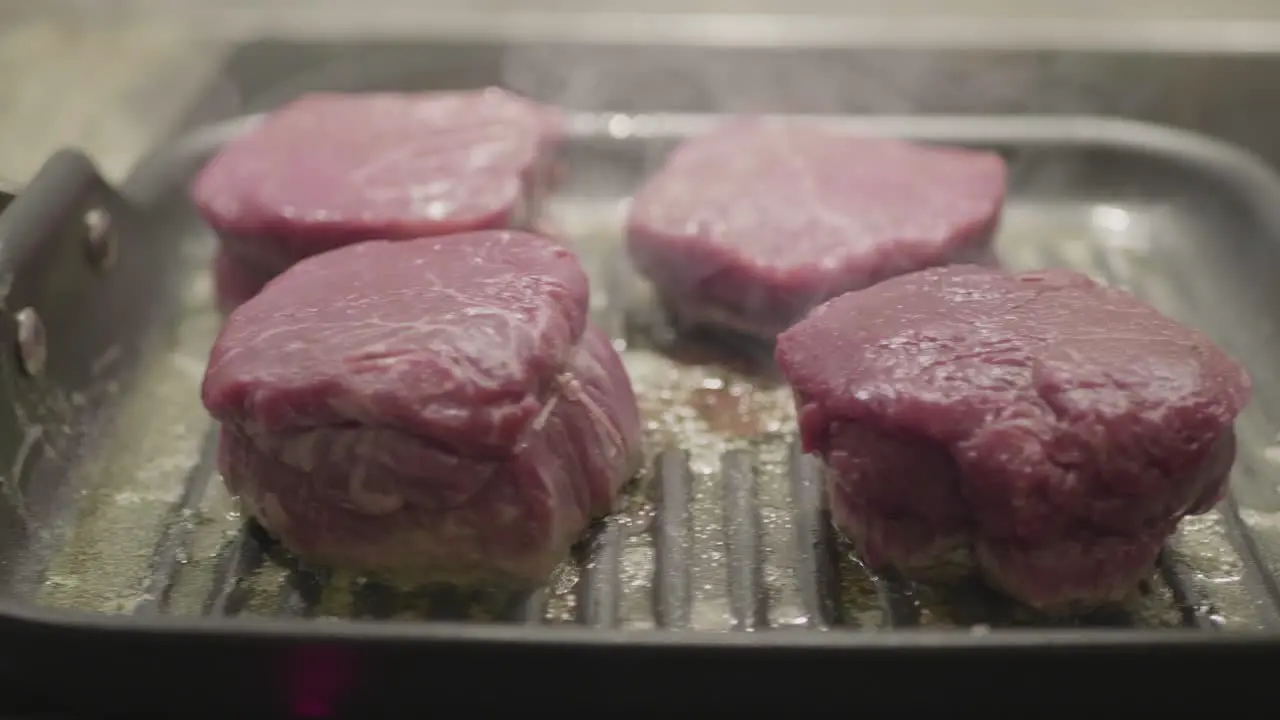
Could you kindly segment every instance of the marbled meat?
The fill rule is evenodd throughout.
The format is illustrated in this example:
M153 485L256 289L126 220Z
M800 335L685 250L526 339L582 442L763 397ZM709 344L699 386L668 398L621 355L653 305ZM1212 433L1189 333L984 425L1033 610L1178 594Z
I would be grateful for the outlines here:
M822 301L905 272L959 260L984 261L1000 218L1006 190L1006 165L998 155L983 151L922 145L853 135L814 121L779 118L741 118L681 144L634 197L627 224L627 249L638 271L650 279L668 307L681 323L717 325L771 339Z
M303 257L369 239L413 239L480 229L522 227L551 180L551 155L564 130L560 113L495 87L481 90L422 93L308 94L270 113L229 143L202 169L191 187L191 197L198 211L219 236L227 254L226 266L242 278L272 277ZM234 298L223 298L221 303L234 306Z
M804 448L826 460L833 517L874 568L894 567L913 577L939 577L942 570L975 567L995 586L1030 605L1046 609L1078 608L1120 600L1150 573L1162 543L1184 516L1206 512L1223 496L1235 451L1233 421L1251 396L1247 372L1201 334L1172 321L1129 294L1064 270L1013 275L967 265L918 271L829 301L778 338L777 360L794 391Z
M361 243L305 259L271 281L263 291L231 312L214 346L203 385L203 403L221 424L220 465L225 481L254 517L296 554L327 565L431 580L541 582L595 517L611 512L639 457L638 409L628 377L608 339L587 321L588 280L575 257L553 241L518 231L481 231L467 236Z

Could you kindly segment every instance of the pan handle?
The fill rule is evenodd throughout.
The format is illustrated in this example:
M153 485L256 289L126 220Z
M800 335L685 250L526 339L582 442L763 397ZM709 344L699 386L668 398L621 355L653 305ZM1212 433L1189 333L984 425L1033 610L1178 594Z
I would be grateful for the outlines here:
M68 226L75 217L81 218L81 227L75 229L84 237L86 258L94 268L103 269L114 261L116 246L111 217L120 206L119 198L88 157L80 151L67 149L52 155L28 184L20 189L0 184L0 277L41 277L52 239L71 230ZM4 301L13 287L6 287Z
M45 489L58 487L71 469L71 453L92 409L58 400L73 394L87 399L95 381L95 362L114 341L130 298L119 290L137 282L137 273L122 278L122 266L104 271L115 259L115 237L128 220L128 204L100 175L92 162L81 152L69 150L55 153L26 185L15 190L9 185L0 199L0 437L7 438L0 453L0 467L10 468L0 486L0 525L6 532L38 530L51 513L52 495ZM7 558L17 551L7 546L1 556Z

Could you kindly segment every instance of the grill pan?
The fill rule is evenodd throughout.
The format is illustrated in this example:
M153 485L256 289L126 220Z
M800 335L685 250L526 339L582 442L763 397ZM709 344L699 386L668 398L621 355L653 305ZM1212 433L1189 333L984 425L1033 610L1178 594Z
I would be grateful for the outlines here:
M0 661L0 681L66 708L217 714L253 708L313 717L345 710L361 717L455 706L482 709L572 708L797 710L804 707L949 708L1002 701L1042 703L1070 686L1187 710L1200 701L1134 681L1137 668L1170 687L1229 687L1233 703L1262 690L1226 670L1231 662L1272 661L1280 644L1280 391L1270 370L1280 351L1280 292L1270 280L1280 260L1280 178L1247 153L1201 136L1143 123L1074 116L831 116L852 130L993 149L1010 162L1012 192L996 251L1008 268L1066 266L1131 290L1163 311L1206 332L1249 368L1258 387L1237 428L1240 448L1229 498L1210 514L1185 521L1138 597L1123 607L1072 619L1036 616L973 584L927 588L866 572L830 527L816 463L798 453L788 397L762 349L724 339L675 336L618 253L625 198L674 143L717 122L711 113L577 111L562 157L566 180L539 220L571 238L594 280L592 314L620 345L643 407L648 458L623 511L599 524L543 590L529 594L402 589L300 566L240 517L215 476L212 425L199 404L198 384L217 323L207 270L214 240L185 199L186 184L206 159L253 118L235 117L192 128L161 148L117 190L104 181L87 158L71 150L55 156L0 214L0 337L13 348L0 359L0 391L12 396L11 411L0 412L0 591L0 633L22 651ZM307 89L358 89L366 84L349 76L338 83L311 81L258 97L264 107ZM972 697L997 677L1000 697Z

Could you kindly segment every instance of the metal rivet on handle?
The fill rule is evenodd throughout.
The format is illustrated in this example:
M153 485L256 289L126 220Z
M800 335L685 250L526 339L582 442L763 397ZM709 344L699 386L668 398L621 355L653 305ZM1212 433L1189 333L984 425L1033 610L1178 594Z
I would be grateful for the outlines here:
M95 207L87 211L84 216L84 221L88 235L88 244L90 261L96 268L103 269L109 268L115 262L116 250L116 244L110 216L104 209Z
M33 308L26 307L16 313L18 353L23 369L28 375L37 376L43 372L47 357L47 345L45 329L41 320Z

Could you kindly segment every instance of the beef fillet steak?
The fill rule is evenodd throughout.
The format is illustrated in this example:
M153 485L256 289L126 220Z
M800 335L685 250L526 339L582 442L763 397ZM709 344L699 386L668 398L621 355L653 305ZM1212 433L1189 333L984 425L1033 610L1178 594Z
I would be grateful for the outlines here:
M1251 394L1247 373L1201 334L1175 323L1130 295L1066 270L1012 275L969 265L918 271L827 302L778 338L777 361L794 391L804 449L826 461L833 518L874 568L894 567L911 577L930 578L949 560L976 567L990 583L1030 605L1044 609L1074 609L1120 600L1150 573L1162 543L1184 516L1206 512L1222 497L1235 453L1233 422Z
M191 187L192 200L203 218L219 235L227 253L225 267L245 266L235 273L241 278L271 277L302 258L348 244L373 239L404 240L468 231L522 226L550 182L551 154L562 133L562 118L557 112L497 88L481 90L409 94L389 93L348 94L326 93L306 95L271 113L227 145L203 168ZM235 296L219 299L223 305L235 305Z
M352 245L300 261L230 313L213 348L203 386L203 402L221 425L220 468L229 488L262 525L299 556L330 566L424 580L541 582L595 517L611 512L638 459L640 430L636 400L620 359L605 336L587 322L588 279L572 254L546 238L514 231L483 231L462 236Z
M771 339L822 301L901 273L964 259L985 260L1001 214L1007 182L1004 160L992 153L854 136L811 121L773 118L742 118L680 145L633 199L627 226L627 250L638 271L650 279L678 320L688 324L712 324Z

